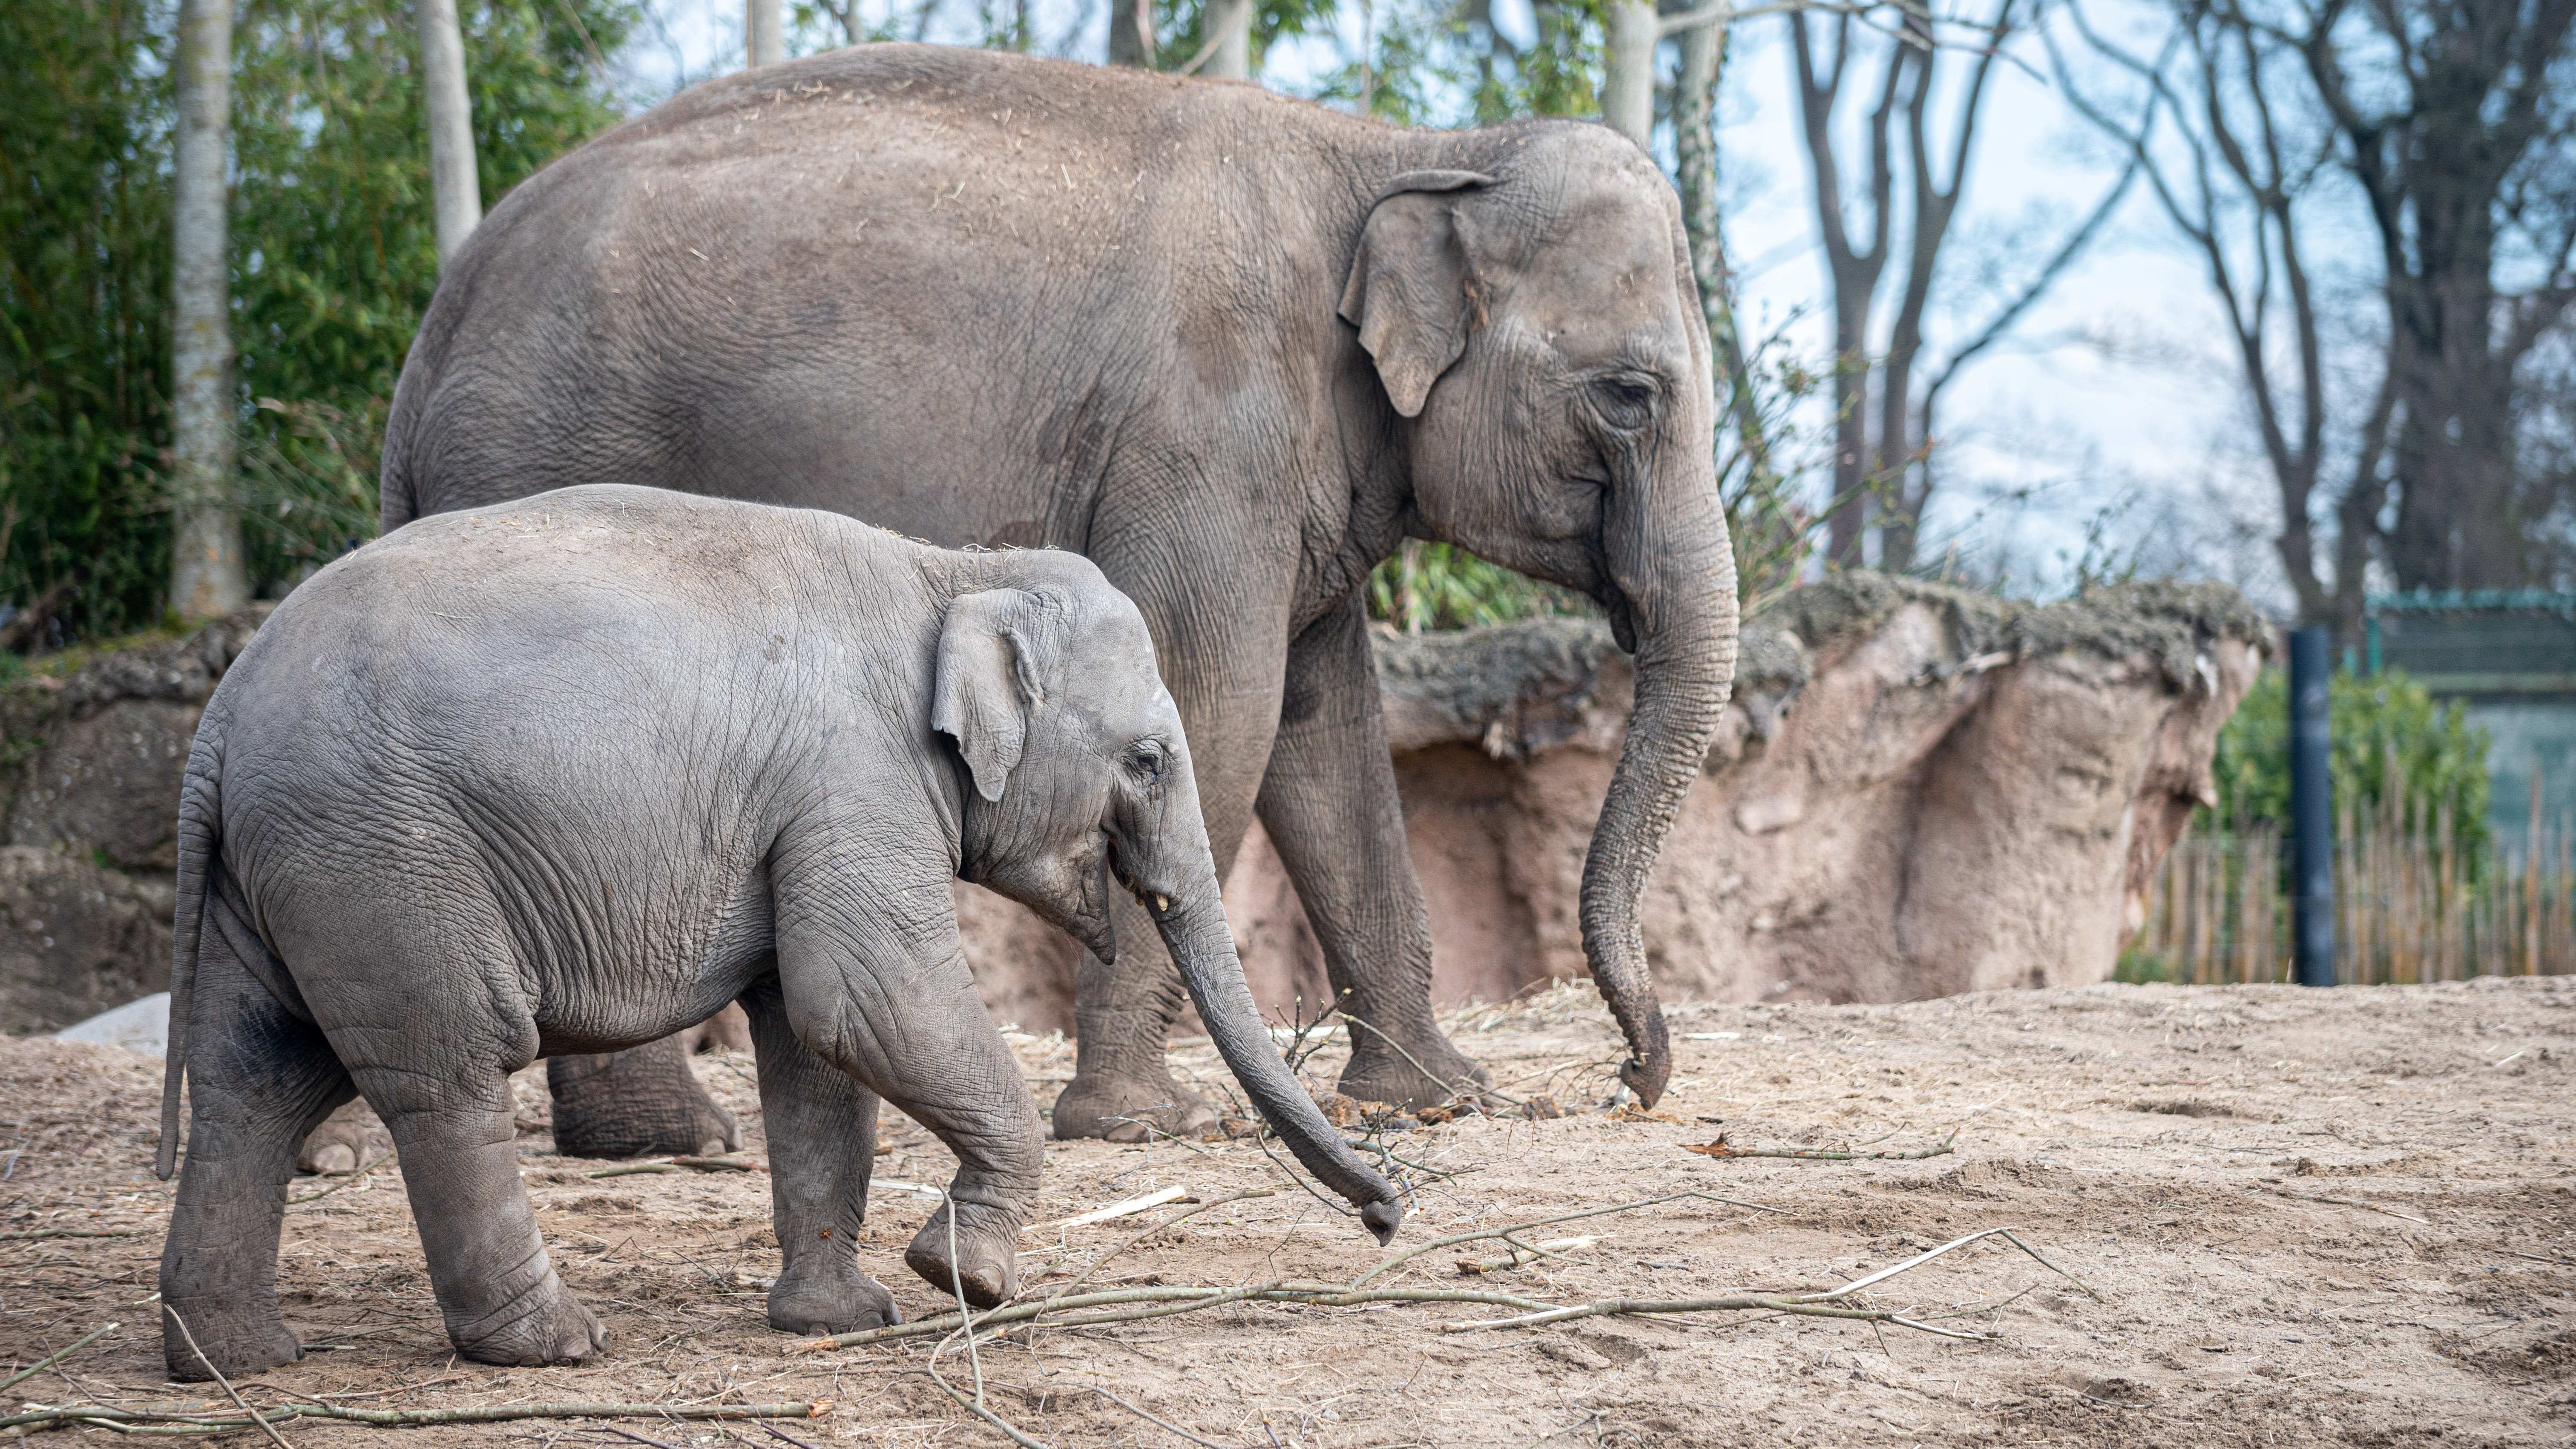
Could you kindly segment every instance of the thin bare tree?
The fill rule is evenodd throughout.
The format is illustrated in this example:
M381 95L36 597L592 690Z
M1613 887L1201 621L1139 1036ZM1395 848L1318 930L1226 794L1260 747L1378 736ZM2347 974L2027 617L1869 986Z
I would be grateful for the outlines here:
M173 275L172 486L177 507L170 606L185 620L220 616L246 603L249 595L235 495L237 447L229 285L228 166L233 20L232 0L182 0L178 19L177 114L173 168Z
M2337 623L2349 634L2359 623L2370 547L2387 490L2381 472L2395 397L2385 367L2366 411L2334 428L2339 400L2329 380L2322 300L2314 280L2306 226L2333 139L2312 112L2273 104L2272 94L2296 85L2295 60L2239 19L2194 5L2178 11L2159 55L2139 55L2101 34L2078 6L2066 12L2087 53L2130 81L2139 95L2132 116L2101 97L2102 79L2084 76L2052 34L2049 47L2062 92L2083 117L2126 150L2166 218L2200 260L2245 384L2247 405L2274 483L2280 521L2273 545L2305 621ZM2316 524L2321 510L2338 519L2331 569L2320 556ZM2341 446L2351 455L2337 479L2327 479L2330 449Z
M1984 323L1967 328L1968 343L1936 358L1926 327L1946 274L1942 263L1972 170L1985 100L2025 13L2025 0L1997 0L1986 19L1970 23L1941 20L1919 5L1833 11L1829 47L1821 55L1809 12L1790 10L1791 59L1834 318L1832 503L1828 524L1828 557L1848 567L1864 561L1866 535L1876 528L1879 566L1899 572L1913 567L1936 482L1936 408L1942 390L2013 327L2098 236L2130 182L2127 173L2044 253L2045 259ZM1875 65L1857 161L1846 163L1836 115L1847 93ZM1943 94L1945 53L1966 70L1955 99ZM1902 220L1902 268L1890 273ZM1874 326L1884 312L1885 340L1873 344Z
M443 269L479 223L482 212L461 31L455 0L414 0L431 163L431 178L439 262Z

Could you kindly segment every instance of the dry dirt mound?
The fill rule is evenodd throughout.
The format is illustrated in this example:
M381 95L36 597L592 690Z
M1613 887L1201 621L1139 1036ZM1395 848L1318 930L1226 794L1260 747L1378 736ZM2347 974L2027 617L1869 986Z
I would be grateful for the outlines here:
M1426 1254L1380 1281L1570 1300L1834 1286L1980 1228L2009 1224L2107 1303L1990 1238L1880 1285L1872 1300L1995 1338L1973 1342L1811 1319L1712 1314L1695 1321L1598 1318L1537 1330L1438 1332L1495 1310L1448 1303L1327 1310L1251 1304L982 1347L989 1405L1045 1444L1184 1444L1104 1393L1222 1446L1893 1444L2529 1445L2576 1439L2576 981L2489 981L2425 988L2089 988L1981 995L1894 1006L1694 1006L1673 1011L1678 1066L1666 1122L1598 1112L1619 1039L1588 989L1456 1013L1449 1024L1515 1096L1546 1092L1580 1111L1562 1120L1469 1120L1385 1137L1419 1172L1417 1209L1395 1246L1694 1188L1780 1213L1697 1198L1538 1232L1595 1239L1557 1261L1462 1281L1456 1259L1498 1252L1491 1242ZM512 1371L451 1363L393 1167L289 1209L281 1288L288 1318L319 1351L243 1390L266 1403L301 1394L371 1405L833 1399L828 1418L783 1426L801 1444L1002 1444L919 1377L925 1342L788 1358L762 1320L761 1282L778 1267L759 1174L588 1176L604 1165L551 1156L535 1081L523 1093L527 1179L561 1271L609 1325L610 1349L590 1367ZM107 1048L1 1041L0 1361L30 1362L112 1319L134 1325L10 1391L10 1402L207 1400L163 1385L149 1296L169 1189L148 1175L158 1065ZM1125 1248L1094 1280L1123 1286L1354 1277L1382 1254L1314 1197L1292 1190L1213 1209ZM1213 1198L1280 1182L1255 1146L1051 1144L1043 1216L1054 1219L1168 1186ZM898 1257L932 1200L897 1185L944 1181L946 1154L901 1121L889 1123L865 1254L910 1316L941 1307ZM1025 1276L1037 1293L1066 1284L1178 1205L1107 1224L1030 1233ZM1684 1144L1919 1150L1955 1131L1953 1152L1906 1161L1712 1160ZM634 1443L596 1425L560 1421L434 1430L437 1444ZM719 1051L695 1065L761 1144L747 1058ZM626 1422L646 1443L781 1443L756 1426ZM1060 1040L1018 1041L1042 1102L1070 1071ZM301 1422L287 1431L298 1448L379 1442L387 1431ZM1227 1082L1207 1050L1175 1053L1214 1088ZM72 1226L130 1238L25 1237Z

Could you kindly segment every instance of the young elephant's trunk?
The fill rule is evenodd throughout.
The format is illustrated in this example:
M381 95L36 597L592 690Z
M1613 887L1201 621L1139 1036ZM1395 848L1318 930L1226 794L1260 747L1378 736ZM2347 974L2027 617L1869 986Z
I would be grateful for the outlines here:
M1390 1239L1404 1214L1392 1186L1351 1150L1292 1075L1269 1036L1250 993L1222 910L1220 893L1211 868L1203 868L1182 898L1148 904L1194 1003L1226 1063L1253 1099L1254 1105L1305 1167L1328 1187L1360 1208L1362 1219L1381 1244Z

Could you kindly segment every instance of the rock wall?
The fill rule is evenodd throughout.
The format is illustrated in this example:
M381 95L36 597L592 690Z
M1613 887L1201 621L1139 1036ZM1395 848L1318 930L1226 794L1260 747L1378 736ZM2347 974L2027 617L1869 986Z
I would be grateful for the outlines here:
M1668 998L1891 1001L1996 987L2082 984L2107 978L2155 865L2205 797L2214 736L2258 671L2270 628L2235 593L2215 586L2136 585L2040 607L1866 573L1796 589L1747 621L1734 703L1649 884L1642 917L1649 959ZM1584 853L1625 727L1633 678L1601 623L1557 618L1459 634L1378 639L1379 674L1409 834L1431 917L1439 1001L1493 1000L1584 969L1576 910ZM167 984L174 800L198 710L263 614L256 608L180 639L103 657L63 680L27 679L0 693L0 819L0 1032L51 1029ZM1022 908L963 883L957 889L970 963L996 1017L1031 1030L1070 1029L1075 945ZM1257 998L1282 1015L1329 996L1314 940L1275 853L1256 827L1228 877L1227 904Z
M2219 586L2131 585L2041 607L1861 572L1796 589L1746 621L1734 702L1649 882L1641 916L1648 957L1668 999L1890 1001L2004 987L2084 984L2109 978L2122 936L2141 923L2152 870L2212 789L2208 770L2217 732L2258 673L2272 629L2238 594ZM1585 974L1577 912L1583 858L1624 730L1634 681L1605 624L1561 618L1440 636L1379 636L1378 663L1400 793L1435 940L1434 996L1442 1004L1506 998L1538 981ZM1277 856L1256 826L1227 879L1227 906L1257 999L1280 1015L1330 997L1318 950ZM996 1014L1034 1030L1069 1027L1074 946L1017 907L966 887L970 960Z
M183 636L101 655L68 674L22 677L0 693L0 820L6 820L6 845L0 847L0 1032L51 1030L167 987L170 962L176 805L185 763L203 703L271 607L261 603Z

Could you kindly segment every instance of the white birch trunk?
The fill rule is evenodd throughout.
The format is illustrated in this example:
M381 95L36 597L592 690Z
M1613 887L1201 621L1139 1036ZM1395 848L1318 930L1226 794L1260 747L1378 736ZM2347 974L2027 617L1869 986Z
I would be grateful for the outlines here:
M249 600L239 519L234 503L236 452L232 346L229 333L228 143L233 0L183 0L180 13L173 185L173 365L172 394L173 492L177 510L170 606L184 619L199 620L226 614Z
M431 175L439 261L442 271L473 231L482 216L460 24L455 0L415 0L424 102L430 145Z
M746 45L747 65L754 68L780 63L785 59L781 0L746 0Z
M1649 147L1654 119L1655 61L1662 28L1652 0L1611 0L1606 7L1607 33L1604 78L1599 97L1602 120L1644 149Z
M1206 67L1206 73L1220 78L1249 79L1249 37L1253 15L1251 0L1211 0L1205 13L1216 47Z

